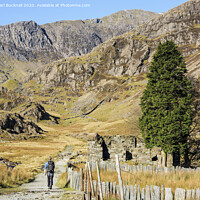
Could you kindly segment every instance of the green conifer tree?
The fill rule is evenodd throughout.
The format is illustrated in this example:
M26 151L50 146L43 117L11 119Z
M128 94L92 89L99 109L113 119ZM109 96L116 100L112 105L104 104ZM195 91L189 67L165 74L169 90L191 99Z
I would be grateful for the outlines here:
M162 44L160 43L153 57L153 60L149 69L150 71L147 76L148 78L148 83L141 99L141 103L142 115L139 120L139 125L147 148L160 147L166 153L174 153L174 155L184 154L187 150L187 142L192 122L192 87L191 83L186 76L186 65L177 47L173 41L167 41Z

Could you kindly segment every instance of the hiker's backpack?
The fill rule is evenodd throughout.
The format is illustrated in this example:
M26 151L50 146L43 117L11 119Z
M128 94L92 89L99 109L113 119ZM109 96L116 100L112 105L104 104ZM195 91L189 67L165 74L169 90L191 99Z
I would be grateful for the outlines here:
M48 161L48 165L47 170L48 172L52 172L53 174L54 170L54 162L52 161Z

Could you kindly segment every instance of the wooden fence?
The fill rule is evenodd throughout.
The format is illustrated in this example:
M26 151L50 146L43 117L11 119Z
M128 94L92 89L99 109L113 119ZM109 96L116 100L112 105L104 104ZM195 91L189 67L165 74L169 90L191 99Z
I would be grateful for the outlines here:
M200 172L200 167L196 168L186 168L178 166L174 167L161 167L153 165L141 165L143 164L135 165L129 165L126 163L124 164L120 164L120 167L122 171L130 172L145 172L160 173L164 173L171 172L169 173L186 172ZM100 170L103 170L116 171L116 164L115 162L101 161L100 160L99 165ZM93 172L94 171L96 170L96 162L90 162L90 164Z
M132 200L200 200L200 189L187 189L187 190L180 188L176 188L175 192L173 195L171 188L166 188L163 186L159 187L159 186L146 185L146 188L140 188L140 185L132 185L120 186L116 184L116 182L112 183L107 181L108 182L100 182L100 176L98 181L92 179L92 170L97 169L99 172L97 165L86 163L84 174L82 169L79 171L75 171L71 168L68 168L68 180L70 184L70 187L76 190L80 191L84 191L84 195L83 199L109 199L111 196L115 199ZM106 170L117 169L111 164L106 164L106 169L104 164L99 163L100 170ZM138 169L143 169L141 168L135 168ZM183 170L182 168L178 170ZM123 192L123 195L120 194ZM127 165L124 166L127 167ZM132 168L127 168L130 169Z

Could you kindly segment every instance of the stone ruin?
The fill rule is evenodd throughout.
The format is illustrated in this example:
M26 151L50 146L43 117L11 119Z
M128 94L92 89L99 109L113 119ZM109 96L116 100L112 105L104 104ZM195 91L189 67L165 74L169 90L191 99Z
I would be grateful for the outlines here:
M141 138L134 136L117 135L113 136L100 136L99 134L95 134L93 138L92 136L88 141L88 159L91 160L95 161L104 160L115 160L115 155L118 154L120 162L121 161L126 161L130 160L136 163L141 164L154 164L156 165L165 167L166 166L171 167L173 164L173 159L171 154L168 154L166 159L166 156L164 152L159 148L148 149L146 148L142 138Z

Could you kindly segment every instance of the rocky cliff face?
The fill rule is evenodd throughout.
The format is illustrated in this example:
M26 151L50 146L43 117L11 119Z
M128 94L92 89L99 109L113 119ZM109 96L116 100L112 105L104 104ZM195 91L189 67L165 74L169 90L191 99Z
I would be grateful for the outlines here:
M80 55L90 52L94 47L103 42L113 37L124 33L145 22L153 17L157 16L158 14L151 12L144 11L140 10L131 10L129 11L121 11L112 15L105 17L101 19L69 21L62 21L44 25L40 26L36 22L32 21L27 21L11 24L4 26L0 26L0 51L7 55L12 56L20 60L29 61L35 60L42 59L43 62L47 62L58 59L60 54L65 57ZM41 55L40 53L44 53Z
M63 57L77 56L91 52L94 47L107 40L111 38L122 34L130 30L154 17L158 15L158 14L141 10L129 10L127 11L121 11L116 13L109 16L104 17L100 19L96 19L81 21L83 20L75 21L62 21L43 25L42 27L46 32L48 36L51 40L53 44L57 51L61 53Z
M47 59L50 56L55 52L55 48L53 46L51 41L45 31L45 30L40 27L36 22L32 21L28 21L26 22L20 22L3 26L0 27L0 51L5 54L9 56L13 56L19 60L27 61L31 61L37 59L41 57L40 52L43 52L43 57Z
M145 22L151 18L158 15L156 13L139 10L131 10L129 11L122 11L106 17L99 19L80 21L82 20L74 21L63 21L42 25L38 25L35 21L20 22L4 26L0 26L0 83L5 81L10 77L17 78L15 70L16 68L24 73L29 74L29 71L41 66L41 64L48 63L64 57L76 56L88 53L96 46L105 41L115 36L125 33L138 25ZM10 61L14 59L20 60L23 63L17 64ZM32 64L28 65L27 66L27 62Z
M190 0L185 3L179 6L172 9L156 18L153 19L147 23L146 23L141 26L137 27L134 31L135 33L135 31L140 34L144 35L149 38L153 39L160 36L167 34L169 34L173 32L182 31L188 28L200 23L199 18L200 14L199 13L200 8L200 4L199 0Z
M87 87L97 86L104 73L110 76L120 77L126 75L131 76L148 70L149 63L151 62L152 56L159 42L166 40L174 40L179 47L185 57L188 69L188 74L195 79L199 79L200 69L199 64L200 50L199 52L200 16L199 12L200 6L200 1L194 0L190 0L184 4L165 13L138 27L127 33L107 41L95 48L93 50L90 54L78 57L60 60L47 66L39 71L39 73L32 76L34 78L39 82L47 86L69 85L73 90L77 90L81 84L83 88L89 88Z

